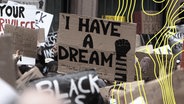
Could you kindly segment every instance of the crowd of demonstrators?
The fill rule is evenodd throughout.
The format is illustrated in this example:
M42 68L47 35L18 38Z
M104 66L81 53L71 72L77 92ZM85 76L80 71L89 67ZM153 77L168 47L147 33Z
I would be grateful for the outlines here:
M49 73L57 73L58 68L57 55L57 49L56 45L55 45L51 47L47 47L47 45L43 45L38 47L37 48L37 54L36 61L35 65L44 76L45 76ZM19 61L22 61L22 54L24 53L19 50L17 50L13 57L15 64L15 66L17 73L18 78L23 74L28 71L32 68L33 68L33 66L25 65L17 65L18 60ZM53 57L46 57L44 53L44 49L45 51L46 49L50 49L53 54Z
M58 68L57 51L57 47L55 43L55 45L51 47L47 47L47 43L43 45L37 47L37 54L35 66L25 65L17 65L18 61L22 61L23 53L22 51L18 50L17 49L16 54L13 55L14 64L17 76L17 79L21 78L25 73L30 71L33 67L37 67L44 77L42 78L36 79L31 79L29 82L30 84L35 81L41 81L45 79L43 78L49 79L54 79L59 76L59 77L63 78L65 78L59 82L64 83L69 83L72 78L75 80L75 83L78 83L79 78L83 75L88 75L89 73L84 74L80 75L80 72L79 75L75 74L72 76L69 75L70 78L68 78L68 74L64 74L58 73ZM54 96L48 92L40 92L31 85L27 85L27 87L23 89L19 90L20 89L13 88L7 83L1 79L0 80L0 104L83 104L82 102L78 101L80 103L62 103L66 101L59 99L58 99ZM88 100L89 101L84 101L83 100L84 104L104 104L104 100L99 92L98 93L92 96L89 94L86 95ZM99 78L96 82L99 88L105 87L107 83L108 82L104 82L104 80L100 79ZM52 57L46 57L46 56L43 51L47 49L50 49L53 53ZM86 82L83 82L83 84L90 84L90 81ZM66 87L70 85L68 84L61 85L58 86L63 86L68 85ZM56 91L55 87L51 89ZM88 85L86 86L91 86L92 85ZM85 86L84 86L85 89L87 87ZM62 93L62 91L60 88L59 91L60 89Z

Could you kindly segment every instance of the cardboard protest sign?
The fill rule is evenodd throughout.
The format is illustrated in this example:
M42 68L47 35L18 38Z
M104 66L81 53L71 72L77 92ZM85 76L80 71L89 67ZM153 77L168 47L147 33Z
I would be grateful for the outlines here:
M13 53L14 53L18 50L22 51L23 52L23 56L33 57L34 58L36 57L37 43L37 37L38 31L36 30L20 27L13 26L9 25L6 25L5 28L5 33L11 33L12 35L13 40L12 38Z
M100 77L111 81L115 80L124 81L128 81L133 80L132 76L134 73L132 63L135 63L134 56L135 51L136 31L136 24L123 23L119 22L111 21L95 18L79 16L71 14L60 14L60 20L58 40L58 46L59 66L67 66L73 68L70 70L61 70L64 72L68 72L77 71L77 69L83 69L84 66L90 66L91 68L95 68ZM106 71L109 72L110 73L106 73ZM116 76L114 79L114 74Z
M36 13L36 27L37 29L44 28L45 30L45 39L47 39L47 36L49 32L53 17L53 15L42 11L41 10L37 10Z
M100 88L100 92L104 100L104 101L108 102L110 100L108 99L112 99L112 98L116 101L114 102L118 102L115 104L119 104L118 101L118 99L122 96L124 96L125 91L126 93L134 90L139 85L144 85L144 81L135 81L133 82L125 82L122 84L117 84L116 86L112 85L113 86L107 86L103 88ZM131 89L129 86L130 84L132 87Z
M136 47L138 47L142 46L141 39L140 35L136 35Z
M111 74L114 70L111 69L115 69L115 62L111 61L112 60L116 60L112 58L114 58L115 54L114 52L106 51L100 51L92 49L78 48L80 47L71 46L70 44L70 46L63 44L59 44L59 45L58 49L60 54L58 55L59 59L65 59L66 62L64 64L60 63L58 64L63 65L70 66L70 64L74 64L72 66L74 70L73 71L77 71L75 72L82 70L79 68L86 69L90 69L91 67L98 68L98 74L102 75L100 76L106 79L113 78L114 78L114 75L109 75L110 72ZM75 52L74 51L79 54L72 58L70 55L71 52ZM70 71L72 70L59 70L68 73L72 72ZM79 57L83 57L80 55L86 56L85 60ZM87 62L88 59L89 63L90 64L82 64ZM74 60L75 63L70 62L70 60ZM62 54L66 54L68 56L62 56ZM105 62L110 59L111 60L107 63ZM99 57L93 58L95 55Z
M39 43L45 42L45 30L43 28L39 28L41 29L38 29L38 38L37 39Z
M9 24L11 25L24 27L33 29L35 28L36 8L35 6L21 5L4 4L0 4L1 9L0 22L0 33L4 33L4 30L5 24Z
M0 36L0 78L1 78L11 85L14 86L15 86L16 75L14 66L13 61L12 54L12 50L11 37L7 35L5 36Z
M130 103L131 104L146 104L146 103L143 97L141 96L135 99L135 100Z
M29 81L34 79L43 77L42 73L41 73L37 67L32 68L30 71L29 71L25 73L16 81L17 87L18 88L23 88L30 83L29 82Z
M181 57L182 55L180 65L183 71L184 69L184 52L182 52L182 53ZM184 43L182 48L183 48L184 51Z
M145 95L143 95L141 96L140 93L139 88L136 88L133 92L132 90L133 99L132 99L130 94L132 93L126 93L126 97L127 104L128 104L134 100L140 97L141 97L143 97L145 102L147 101L148 104L164 104L163 100L163 96L164 96L162 93L160 82L157 81L166 81L167 78L168 80L168 76L163 78L162 78L158 80L159 79L150 82L144 85ZM176 104L183 104L184 100L183 97L184 95L183 90L184 78L183 73L184 75L184 71L180 71L182 70L178 71L177 71L172 74L172 85L171 85L173 89L172 90L170 86L169 89L168 87L169 91L168 93L172 93L173 91L174 95L175 100L174 98L174 100ZM124 97L123 95L121 98L121 101L124 100L125 95ZM167 96L173 97L170 94ZM121 102L121 104L124 104L124 102ZM172 101L171 103L173 104L174 102ZM143 94L143 91L140 92ZM168 98L171 99L173 98ZM164 89L166 89L165 87ZM135 102L133 103L135 104Z
M30 85L30 87L36 88L39 91L47 92L51 94L54 94L58 99L63 101L62 104L103 104L103 100L101 99L100 98L99 88L97 83L98 79L98 77L94 71L95 70L91 70L89 71L85 71L76 73L68 74L63 76L59 75L52 77L43 78L38 80L33 81Z

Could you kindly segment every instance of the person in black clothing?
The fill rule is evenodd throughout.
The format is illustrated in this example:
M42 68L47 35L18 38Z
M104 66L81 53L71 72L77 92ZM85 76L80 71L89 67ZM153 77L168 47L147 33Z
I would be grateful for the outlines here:
M39 68L43 75L45 75L49 72L57 72L57 51L56 46L52 47L40 46L42 47L39 47L37 51L36 66ZM52 57L48 57L48 56L44 54L44 50L45 51L47 50L51 50L53 52L54 56ZM46 62L46 59L52 59L48 62Z

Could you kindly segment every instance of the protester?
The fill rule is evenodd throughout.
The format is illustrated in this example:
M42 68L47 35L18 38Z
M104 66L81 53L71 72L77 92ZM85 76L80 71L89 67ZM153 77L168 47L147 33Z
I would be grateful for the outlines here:
M17 74L17 78L19 78L22 74L19 69L17 65L17 63L20 59L21 61L21 53L19 49L18 51L17 49L16 54L14 54L13 58L14 62L14 66Z
M48 72L57 72L57 52L56 45L52 47L49 47L49 48L45 45L46 46L42 46L38 47L37 54L36 62L36 66L40 69L40 71L43 75L47 75ZM45 49L46 51L47 49L51 49L51 53L52 51L54 55L53 57L47 57L44 53Z

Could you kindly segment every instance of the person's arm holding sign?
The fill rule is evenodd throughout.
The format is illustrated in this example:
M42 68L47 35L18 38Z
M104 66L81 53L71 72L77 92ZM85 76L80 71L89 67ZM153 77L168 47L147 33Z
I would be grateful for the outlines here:
M22 51L18 50L17 49L16 54L15 53L13 57L15 68L17 73L17 77L20 77L22 75L18 67L17 68L17 63L20 59L21 61L21 52Z

